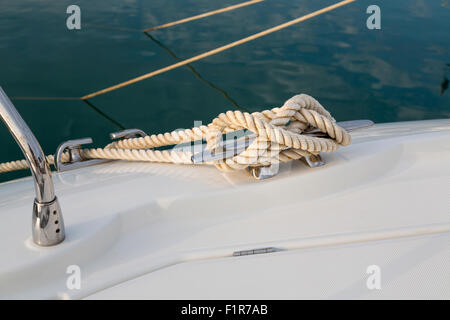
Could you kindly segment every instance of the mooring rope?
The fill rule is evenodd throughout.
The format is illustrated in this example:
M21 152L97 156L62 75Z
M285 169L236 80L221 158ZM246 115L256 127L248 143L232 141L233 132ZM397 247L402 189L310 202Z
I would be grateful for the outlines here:
M82 100L89 99L118 89L169 71L185 65L205 58L216 54L256 39L283 29L293 25L320 15L351 3L357 0L345 0L329 6L313 12L279 25L239 40L220 47L206 52L193 57L168 66L154 71L129 80L112 86L89 94L81 97Z
M217 152L223 148L222 134L245 129L253 132L256 136L247 149L235 156L225 159L207 162L222 170L237 170L253 167L267 166L276 163L289 161L322 152L333 152L341 145L348 145L351 141L350 135L344 129L337 125L335 120L325 108L315 99L305 94L299 94L286 101L282 107L251 113L236 111L230 111L222 113L206 126L196 127L182 131L174 131L161 134L155 134L137 138L126 139L114 142L102 148L81 149L81 155L83 159L103 159L188 164L193 164L191 151L163 150L153 150L155 148L197 141L206 140L206 145L209 150ZM26 160L19 160L0 164L0 173L28 168ZM314 128L328 135L327 139L302 134ZM46 160L51 164L55 163L54 155L49 155ZM69 153L64 153L62 159L63 163L69 161Z
M10 98L12 100L21 100L40 101L71 101L80 100L80 97L50 97L30 96L15 96Z
M220 9L193 16L175 21L171 22L161 25L153 27L152 27L142 30L142 32L147 32L156 30L166 28L173 26L200 19L217 14L237 9L243 7L258 3L263 1L265 0L252 0L250 1L249 1L230 6Z

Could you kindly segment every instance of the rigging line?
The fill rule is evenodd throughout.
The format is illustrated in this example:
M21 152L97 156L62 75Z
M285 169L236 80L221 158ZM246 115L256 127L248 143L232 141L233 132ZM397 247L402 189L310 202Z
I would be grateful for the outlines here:
M250 112L247 108L239 106L236 101L229 96L227 92L222 89L218 87L213 83L205 79L189 64L186 65L186 67L201 81L206 84L213 89L221 93L227 101L228 100L235 107L242 110L250 113ZM179 61L182 61L182 59L175 55L176 54L172 51L161 42L145 31L144 34L148 37L159 46L163 49L171 56L175 59Z
M182 61L157 70L126 81L81 97L82 100L88 99L103 94L110 92L129 85L152 77L157 75L177 68L195 61L197 61L237 46L264 36L283 29L293 25L320 15L351 3L357 0L345 0L326 7L274 27L265 30L255 34L220 47Z
M91 103L90 101L86 100L81 100L83 101L97 113L104 118L112 123L120 129L125 131L125 127L121 124L109 116Z
M92 109L103 118L112 123L120 129L126 129L121 124L96 107L90 102L86 100L82 100L78 97L33 97L23 96L20 96L16 97L11 97L11 100L33 101L83 101Z
M229 101L234 107L246 112L251 112L247 108L240 106L234 99L229 96L227 92L222 89L218 87L213 83L207 80L200 75L191 65L187 64L186 67L201 81L213 89L219 92L223 95L225 99ZM168 54L178 61L184 60L175 55L176 54L161 42L155 38L150 34L144 31L143 34L150 38L154 42L160 47L165 50ZM111 26L90 25L88 26L101 29L137 32L135 31L141 32L141 30L126 28L115 27ZM79 97L73 99L79 100Z
M72 100L80 100L80 98L78 97L36 97L30 96L32 97L24 96L18 96L16 97L12 97L9 99L14 100L27 100L34 101L32 100L49 101L53 101Z
M153 27L152 27L142 30L142 32L147 32L165 28L173 26L191 21L200 19L213 15L233 10L250 5L258 3L263 1L265 0L252 0L250 1L249 1L230 6L220 9L193 16L175 21L171 22L161 25Z
M138 32L142 32L142 30L140 29L136 29L123 27L109 26L98 25L90 24L84 24L85 28L87 25L87 27L100 29L111 30L121 31Z

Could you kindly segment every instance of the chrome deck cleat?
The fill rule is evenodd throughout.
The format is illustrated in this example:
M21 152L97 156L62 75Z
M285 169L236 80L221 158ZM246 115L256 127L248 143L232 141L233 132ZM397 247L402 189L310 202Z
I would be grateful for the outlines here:
M134 128L135 129L126 129L118 132L110 133L110 137L112 140L119 139L128 139L132 138L143 137L147 136L147 135L143 130Z
M98 159L83 159L81 155L81 146L84 145L94 143L91 137L85 138L70 140L64 142L58 146L55 157L55 167L58 172L62 172L96 164L107 162L112 160ZM63 162L62 160L63 154L68 151L69 157L69 161Z
M238 139L228 140L224 141L222 151L218 152L207 150L206 148L202 151L193 155L191 159L194 164L196 164L226 159L234 157L247 149L257 136L253 133L244 136ZM248 167L247 170L255 179L266 179L275 176L278 171L275 171L273 165L269 166L263 167ZM346 121L338 122L337 124L349 132L370 127L375 123L370 120L352 120L350 121ZM311 168L319 167L325 165L325 161L321 158L320 154L315 155L310 155L301 159ZM303 134L316 137L325 137L328 135L318 129L314 129L303 133Z
M212 161L223 160L234 157L247 149L249 145L253 142L256 137L255 133L250 135L247 135L238 139L228 140L224 141L222 148L222 151L219 152L207 150L205 144L202 151L193 155L191 159L194 164L198 164Z
M273 164L269 166L251 167L246 168L251 175L251 176L258 180L262 180L270 178L276 175L277 175L279 169L279 165L275 165Z
M320 154L316 154L318 155L312 155L304 157L303 157L300 159L306 163L310 168L313 168L322 166L326 164L324 160L321 158Z
M70 140L64 142L58 146L55 157L55 166L57 171L60 172L76 169L83 167L107 162L112 161L107 159L83 159L81 152L81 146L87 144L94 143L91 137L85 138ZM143 137L147 135L143 130L137 129L127 129L118 132L110 133L110 138L114 140L115 139L126 139L138 137ZM69 162L63 162L62 159L64 152L69 152Z

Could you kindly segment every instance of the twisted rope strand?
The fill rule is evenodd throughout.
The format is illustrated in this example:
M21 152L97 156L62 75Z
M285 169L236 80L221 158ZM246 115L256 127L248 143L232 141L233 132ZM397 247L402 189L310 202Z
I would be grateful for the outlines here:
M335 120L327 110L315 99L305 94L299 94L286 101L283 106L250 114L246 112L236 111L229 111L220 114L208 125L185 130L122 140L111 143L102 148L81 149L81 156L85 159L104 159L134 161L186 164L192 164L193 151L167 150L153 150L154 148L179 144L202 140L206 140L206 147L218 153L223 147L222 135L226 133L238 130L250 130L257 136L246 150L233 157L207 163L215 165L219 170L240 170L250 167L265 166L281 162L286 162L322 152L333 152L341 145L345 146L351 143L351 137L344 129L337 125ZM29 168L26 160L19 160L0 164L0 173ZM327 138L316 137L302 134L311 129L318 129L329 136ZM62 162L70 161L69 153L63 153ZM47 160L49 164L54 164L55 160L53 155L48 155Z

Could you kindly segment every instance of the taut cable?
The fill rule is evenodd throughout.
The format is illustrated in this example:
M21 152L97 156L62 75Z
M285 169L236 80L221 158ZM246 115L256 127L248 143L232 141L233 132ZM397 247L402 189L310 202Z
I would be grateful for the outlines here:
M237 9L243 7L258 3L263 1L265 0L252 0L250 1L249 1L230 6L220 9L193 16L175 21L161 25L153 27L152 27L142 30L142 32L147 32L161 29L166 28L177 25L196 20L200 19L217 14Z

